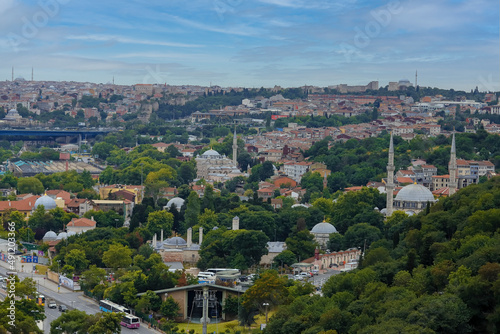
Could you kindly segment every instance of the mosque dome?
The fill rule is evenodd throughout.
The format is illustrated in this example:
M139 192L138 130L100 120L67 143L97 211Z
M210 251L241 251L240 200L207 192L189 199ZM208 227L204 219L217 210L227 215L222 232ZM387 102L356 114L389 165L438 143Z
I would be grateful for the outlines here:
M216 151L212 149L211 149L209 150L208 150L201 155L201 156L206 158L207 157L217 157L221 155Z
M62 233L58 233L60 234L58 235L56 240L60 240L65 239L69 236L68 235L66 232L60 232Z
M68 237L78 234L74 231L69 231L68 233L67 231L67 235Z
M395 200L403 201L408 202L434 202L435 200L433 195L431 191L427 188L422 185L416 184L411 184L404 187L400 190L396 196Z
M170 209L172 205L175 205L176 208L179 212L183 205L185 201L185 200L179 197L175 197L173 198L167 202L167 204L165 207L165 208Z
M46 211L47 210L51 210L57 207L55 200L50 197L51 196L45 195L36 200L35 205L35 210L39 205L43 205Z
M53 231L48 231L48 233L47 231L42 239L45 241L56 240L57 236L57 234Z
M187 245L187 243L183 238L179 237L173 237L163 241L163 245L172 246L178 246Z
M302 204L294 204L290 207L292 208L301 207L308 208L306 205Z
M311 233L316 234L325 234L338 233L338 232L335 227L331 224L326 222L322 222L317 224L312 228Z

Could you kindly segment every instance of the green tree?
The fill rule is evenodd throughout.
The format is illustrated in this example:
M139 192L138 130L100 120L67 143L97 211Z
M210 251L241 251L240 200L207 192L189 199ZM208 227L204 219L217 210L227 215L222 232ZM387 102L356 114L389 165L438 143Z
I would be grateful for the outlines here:
M103 253L102 260L106 266L112 268L116 271L119 268L125 268L129 266L133 262L131 257L132 251L128 247L118 244L113 244L115 245L110 245L109 250Z
M80 273L83 270L87 268L89 262L86 258L86 255L84 251L79 249L73 249L68 253L66 254L65 259L65 263L71 266L75 269L76 273Z
M24 178L20 178L17 183L17 190L19 194L22 194L31 193L36 195L41 194L44 192L44 188L42 183L41 181L34 177L28 177Z
M242 306L249 311L257 308L262 314L285 302L288 295L288 291L286 287L286 278L280 277L276 271L272 270L268 270L261 274L261 275L248 290L245 291L242 298Z
M180 309L180 307L178 303L170 296L169 296L161 303L160 310L161 314L167 318L168 319L173 319L177 316Z
M311 257L314 255L314 251L316 247L316 243L314 241L314 236L307 230L303 230L298 232L293 233L290 237L287 238L285 242L287 246L287 249L294 253L297 258L301 261Z
M196 192L192 191L189 195L187 199L186 209L184 217L185 219L185 223L186 227L191 227L197 224L198 220L198 216L200 213L201 206L200 203L198 196Z
M85 289L92 290L92 289L103 281L104 281L106 275L106 271L104 269L100 268L99 268L95 265L91 265L88 270L84 271L82 274L83 278L84 276L83 283L84 284L82 284Z
M167 237L170 235L173 225L174 220L173 218L173 214L169 212L165 211L155 211L148 215L146 228L153 234L159 234L162 229L164 232L164 236Z

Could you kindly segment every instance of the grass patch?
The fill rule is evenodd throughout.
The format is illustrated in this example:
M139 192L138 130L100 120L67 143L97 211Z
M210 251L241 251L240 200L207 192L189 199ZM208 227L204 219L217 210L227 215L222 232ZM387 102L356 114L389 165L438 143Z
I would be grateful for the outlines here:
M242 333L255 333L256 329L260 329L260 324L265 323L265 315L257 315L255 318L255 323L249 328L240 326L237 320L230 321L217 324L209 324L207 327L207 333L230 333L232 334L239 330ZM196 334L202 333L202 324L184 323L178 323L176 325L180 331L184 330L186 334L189 330L194 330ZM270 311L269 317L271 313Z
M48 268L48 266L42 265L36 265L36 269L38 274L43 275L45 276Z

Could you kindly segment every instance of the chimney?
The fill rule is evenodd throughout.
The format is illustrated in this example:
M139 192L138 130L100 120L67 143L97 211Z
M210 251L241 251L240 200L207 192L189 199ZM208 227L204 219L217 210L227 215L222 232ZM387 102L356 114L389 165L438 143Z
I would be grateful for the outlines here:
M157 237L156 232L153 237L152 244L153 248L156 249L157 245Z
M161 243L163 243L163 229L161 229Z
M92 215L90 220L93 221L94 221L94 217Z
M317 247L315 250L315 256L314 254L315 260L319 260L319 250Z
M187 233L187 247L191 247L192 243L192 228L190 228L192 227L188 228Z
M203 227L200 227L199 230L199 245L201 246L203 239Z
M235 216L232 221L232 230L239 230L239 217L237 216Z

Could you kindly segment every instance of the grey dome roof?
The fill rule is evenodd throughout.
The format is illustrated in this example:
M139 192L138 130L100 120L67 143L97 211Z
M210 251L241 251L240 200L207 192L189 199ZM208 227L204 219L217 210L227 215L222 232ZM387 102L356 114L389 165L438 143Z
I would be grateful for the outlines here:
M220 154L216 151L212 149L211 149L209 150L208 150L202 154L202 157L215 156L220 156Z
M170 209L172 205L176 205L174 206L179 210L180 210L185 201L185 200L179 197L175 197L168 201L166 208Z
M36 200L35 204L35 208L36 208L40 205L43 205L46 211L47 210L51 210L57 207L55 200L50 197L46 195L44 195Z
M331 224L326 222L322 222L317 224L312 228L311 233L323 234L338 233L335 227Z
M167 239L162 242L164 243L162 244L171 246L180 245L186 245L187 243L183 238L179 237L173 237L168 239Z
M60 232L62 233L58 233L60 234L58 235L56 240L59 240L66 239L68 235L66 232Z
M47 239L51 239L55 240L57 238L57 234L53 231L49 231L44 235L43 240Z
M396 200L404 201L417 202L435 202L434 196L430 190L422 185L416 184L411 184L404 187L400 190L396 196Z
M67 234L68 237L71 236L78 234L74 231L71 231L67 232Z

